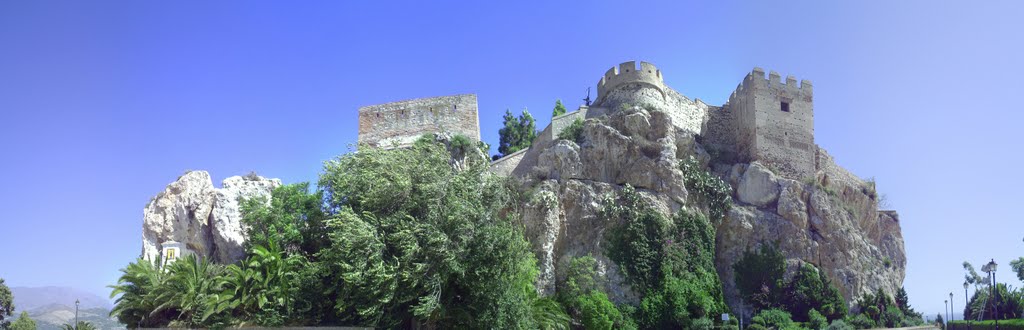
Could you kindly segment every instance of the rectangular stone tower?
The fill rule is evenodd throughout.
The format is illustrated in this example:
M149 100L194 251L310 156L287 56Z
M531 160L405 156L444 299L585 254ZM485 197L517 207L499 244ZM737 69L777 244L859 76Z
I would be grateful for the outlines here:
M778 173L791 178L800 179L815 175L816 146L814 139L813 89L810 81L804 80L798 85L796 79L791 76L782 81L779 74L772 71L766 80L763 69L755 68L743 81L731 96L725 107L731 112L736 135L736 151L740 160L746 162L758 160L767 165Z
M424 133L447 133L465 136L475 141L480 139L477 98L474 93L458 95L415 99L359 108L359 125L358 144L384 148L405 147L410 145Z

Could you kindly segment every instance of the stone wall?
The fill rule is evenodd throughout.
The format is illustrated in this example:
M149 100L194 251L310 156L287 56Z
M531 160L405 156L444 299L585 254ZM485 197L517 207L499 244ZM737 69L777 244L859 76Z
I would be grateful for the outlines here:
M785 176L799 179L814 175L816 151L814 140L813 111L813 90L810 82L805 80L798 85L796 79L790 76L783 83L778 73L772 71L766 80L763 69L755 68L734 91L724 108L732 113L735 127L737 150L742 161L746 162L760 160ZM784 104L789 106L784 110Z
M735 129L735 125L732 111L728 111L726 107L709 106L707 110L708 117L707 121L702 124L700 136L702 144L717 162L726 163L736 163L736 141L737 135Z
M359 129L358 144L384 148L401 147L411 145L417 138L426 133L447 133L463 135L473 140L480 140L477 98L475 94L458 95L416 99L363 107L359 108Z
M816 167L821 178L819 179L826 183L835 184L844 184L853 187L860 187L866 184L862 179L837 164L832 156L823 148L816 147Z
M530 147L525 152L514 159L516 165L512 166L513 170L509 172L516 177L523 177L529 174L539 160L540 152L545 149L556 141L560 132L573 123L576 119L584 120L589 112L595 108L581 107L576 111L568 113L552 118L551 122L534 140ZM509 164L502 164L503 167L509 167Z
M501 176L510 176L522 160L529 148L526 148L491 162L490 171Z

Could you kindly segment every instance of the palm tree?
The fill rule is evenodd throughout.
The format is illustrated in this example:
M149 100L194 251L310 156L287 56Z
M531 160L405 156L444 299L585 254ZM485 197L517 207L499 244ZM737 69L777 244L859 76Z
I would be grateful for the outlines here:
M62 325L62 329L67 330L94 330L98 329L95 326L88 322L84 321L79 321L76 327L71 324L66 324Z
M298 294L298 270L305 265L305 260L299 255L286 255L277 244L270 240L268 247L259 245L251 247L250 256L238 265L229 265L223 282L224 292L217 300L218 309L235 310L241 319L261 321L260 313L276 312L282 313L285 318L295 315L294 305ZM266 326L281 325L281 324L259 324ZM278 323L287 320L278 320ZM266 322L271 320L262 319Z
M190 327L195 327L205 325L207 320L218 311L208 313L211 306L215 307L220 305L218 294L221 290L223 267L211 263L205 258L198 258L193 255L189 255L176 261L168 266L166 279L159 287L155 300L160 303L152 313L167 311L177 312L177 317L170 325L174 326L178 325Z
M119 322L131 328L142 327L152 327L164 325L168 315L164 313L157 313L157 304L155 298L159 288L163 285L166 275L157 265L159 261L150 262L141 258L121 269L122 274L116 285L107 286L112 289L111 298L120 295L115 301L115 307L110 311L110 316L116 316Z

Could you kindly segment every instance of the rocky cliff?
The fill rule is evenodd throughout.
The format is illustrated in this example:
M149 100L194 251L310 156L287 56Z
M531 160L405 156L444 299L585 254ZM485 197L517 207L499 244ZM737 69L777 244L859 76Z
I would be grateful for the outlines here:
M180 243L190 252L223 263L232 263L244 257L244 244L245 240L239 205L240 198L250 198L260 196L269 197L272 190L281 185L280 179L270 179L254 175L228 177L223 181L221 188L214 188L210 175L204 171L190 171L180 177L152 199L144 208L143 227L143 245L142 254L145 259L152 260L159 256L162 242L175 241Z
M672 100L656 102L661 97L647 86L626 87L627 95L614 95L615 105L589 109L580 141L539 138L524 155L511 175L519 180L524 191L532 192L532 197L527 203L523 220L541 265L540 285L545 293L553 293L564 276L564 268L572 257L593 255L609 279L606 290L615 301L634 302L637 296L625 283L615 264L605 256L606 232L613 224L607 223L598 215L603 196L620 190L628 184L636 188L648 203L668 217L682 208L700 211L696 197L686 189L679 163L694 156L704 168L718 175L731 186L733 203L722 220L717 222L716 263L727 302L735 308L739 301L733 278L732 266L746 250L765 244L778 244L785 255L792 271L801 262L810 262L822 268L850 302L862 294L879 288L891 294L901 287L905 272L906 259L897 214L891 211L879 211L874 185L830 168L818 172L817 177L800 180L778 176L767 166L758 162L734 163L706 152L698 129L710 110L698 101L691 101L670 90L666 95Z

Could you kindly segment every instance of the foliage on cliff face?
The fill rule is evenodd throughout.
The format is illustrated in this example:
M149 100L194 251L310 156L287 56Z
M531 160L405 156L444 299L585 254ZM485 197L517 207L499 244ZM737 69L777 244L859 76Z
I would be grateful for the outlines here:
M641 328L686 328L694 325L694 321L726 311L721 292L721 284L714 268L714 228L703 214L682 210L669 220L644 202L639 193L627 185L616 198L606 200L601 214L608 221L620 224L610 230L607 238L609 242L608 257L620 267L633 290L643 295L634 315L637 323Z
M703 204L704 202L708 209L711 220L720 222L731 205L732 200L731 196L732 192L732 188L720 178L709 172L702 167L696 157L692 156L680 162L679 168L683 173L686 187L691 193L695 193Z

